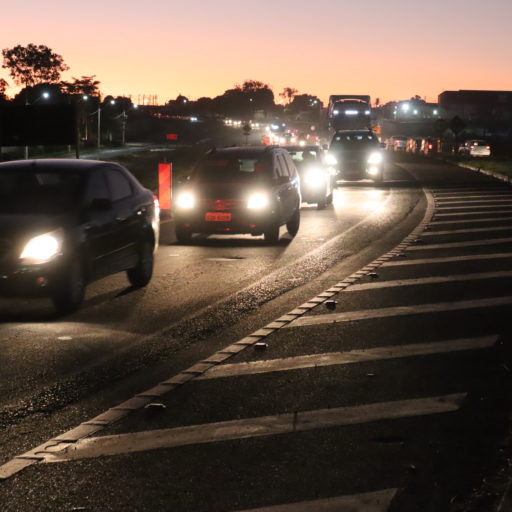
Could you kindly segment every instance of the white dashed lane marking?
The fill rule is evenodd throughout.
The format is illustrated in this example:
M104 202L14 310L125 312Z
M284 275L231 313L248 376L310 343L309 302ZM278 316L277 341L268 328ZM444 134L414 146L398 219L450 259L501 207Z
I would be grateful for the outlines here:
M57 452L45 452L43 462L50 463L69 461L176 447L274 435L359 424L457 411L465 398L467 393L414 399L317 410L205 424L175 428L82 439L75 444Z
M419 356L440 354L452 352L487 349L493 346L496 342L498 337L494 335L482 337L447 340L430 343L403 345L330 353L316 354L278 359L221 365L212 369L196 380L204 380L229 377L234 377L302 369L359 363L382 360Z
M498 194L494 193L492 194L465 195L455 195L441 196L436 198L436 202L445 202L443 201L449 202L452 200L456 201L465 200L473 200L482 199L491 200L504 198L502 199L508 199L512 201L512 194Z
M500 272L487 272L481 273L459 274L444 276L429 277L384 281L379 281L359 284L355 284L347 288L344 292L351 292L389 288L408 286L424 285L477 280L501 278L508 278L512 277L512 271L502 271Z
M479 228L462 229L458 229L437 231L431 231L422 233L420 237L424 237L440 235L465 234L470 233L476 233L492 231L508 231L512 230L512 225L507 226L499 226Z
M272 506L241 511L239 512L339 512L384 512L388 509L398 489L386 489L384 490L361 494L347 496L333 497L325 499Z
M460 248L501 244L510 243L512 242L511 236L506 238L500 238L479 240L475 240L460 242L445 243L433 244L426 244L409 246L406 250L410 251L427 250L439 249Z
M512 221L512 215L505 217L496 217L472 219L455 220L451 220L439 221L435 220L428 225L434 227L438 225L455 224L460 224L479 223L490 222L488 223L503 221ZM508 213L512 214L512 212Z
M289 324L284 326L283 329L314 325L338 323L345 322L381 318L434 313L453 311L512 305L512 297L496 297L476 300L458 301L440 303L390 307L338 313L325 314L302 317L295 320Z
M424 259L400 260L386 262L381 265L381 267L389 267L404 266L428 264L435 264L456 262L501 259L512 258L512 252L507 253L479 254L462 256L444 257L437 257Z
M512 211L510 210L496 210L494 211L483 211L473 212L475 211L467 212L442 213L435 213L435 217L459 216L480 215L490 215L499 214L512 213ZM489 220L493 220L492 216L491 218L490 216Z
M441 210L457 210L472 209L476 209L480 210L481 209L504 208L512 208L512 203L508 202L504 204L497 204L475 205L467 204L464 206L436 206L436 211Z

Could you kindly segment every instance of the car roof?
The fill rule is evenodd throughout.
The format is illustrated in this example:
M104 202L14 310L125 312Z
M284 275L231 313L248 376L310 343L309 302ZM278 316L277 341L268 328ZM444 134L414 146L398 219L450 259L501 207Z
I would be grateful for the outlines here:
M207 153L206 157L209 157L219 155L227 157L232 156L244 157L249 158L252 156L267 154L271 151L275 150L282 149L277 146L234 146L232 147L215 148L208 153Z
M81 172L86 173L106 165L112 165L112 163L102 161L74 159L34 159L30 160L19 160L0 163L0 170L9 169L24 171L22 170L60 171Z
M320 146L316 145L303 145L305 146L297 145L290 145L288 146L283 146L283 149L290 151L294 151L315 150L319 150L323 149Z

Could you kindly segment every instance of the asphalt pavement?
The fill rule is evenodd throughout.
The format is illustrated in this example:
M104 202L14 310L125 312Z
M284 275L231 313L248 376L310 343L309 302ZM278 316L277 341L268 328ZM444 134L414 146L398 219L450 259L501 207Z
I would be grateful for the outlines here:
M14 454L0 468L0 496L5 510L178 511L388 511L498 510L504 488L477 493L497 470L497 457L508 435L511 362L509 315L511 310L512 194L509 187L489 178L430 159L405 159L398 165L424 187L424 202L399 200L400 185L389 176L384 201L381 188L362 188L355 202L371 209L373 218L339 238L330 233L328 243L319 240L312 252L310 238L272 254L280 262L263 282L250 289L250 296L280 280L286 269L294 269L299 285L287 288L280 282L276 292L237 324L223 326L189 353L189 365L171 373L159 368L136 382L148 384L98 410L98 403L84 407L68 428ZM316 258L314 273L297 254L309 245L309 258L338 251L348 235L367 240L356 254L349 254L333 265ZM208 273L215 272L220 283L235 275L233 269L221 267L231 256L229 244L219 240ZM355 191L342 183L336 198L340 207ZM185 247L179 261L195 257L198 246ZM408 182L401 192L410 199L419 192ZM235 249L238 254L255 251L254 243Z

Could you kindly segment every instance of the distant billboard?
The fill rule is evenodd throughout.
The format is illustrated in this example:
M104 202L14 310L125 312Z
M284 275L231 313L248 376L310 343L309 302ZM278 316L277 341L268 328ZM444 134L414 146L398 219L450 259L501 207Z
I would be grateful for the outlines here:
M0 146L62 145L72 145L76 143L77 137L77 127L76 110L73 105L12 105L8 104L0 106Z

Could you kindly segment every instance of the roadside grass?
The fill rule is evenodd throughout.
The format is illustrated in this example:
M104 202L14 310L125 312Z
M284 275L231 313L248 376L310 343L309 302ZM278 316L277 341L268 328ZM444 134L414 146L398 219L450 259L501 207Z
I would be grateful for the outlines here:
M512 159L504 157L466 157L454 155L448 155L444 157L446 161L463 164L508 176L512 176Z

